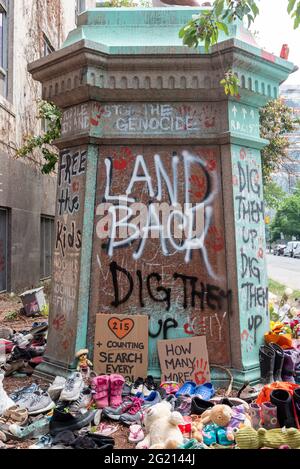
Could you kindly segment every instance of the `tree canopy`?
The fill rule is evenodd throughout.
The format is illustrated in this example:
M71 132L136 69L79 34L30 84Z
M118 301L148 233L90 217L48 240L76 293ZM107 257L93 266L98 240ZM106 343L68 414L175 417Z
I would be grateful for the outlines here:
M274 220L270 227L271 237L273 241L280 239L282 232L285 237L290 237L294 236L300 239L300 184L299 182L293 195L286 197L281 203L279 207Z

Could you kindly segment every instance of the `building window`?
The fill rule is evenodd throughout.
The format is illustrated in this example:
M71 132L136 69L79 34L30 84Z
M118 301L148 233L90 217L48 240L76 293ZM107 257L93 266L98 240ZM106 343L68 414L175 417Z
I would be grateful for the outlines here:
M50 41L44 33L43 38L43 52L44 56L47 56L54 52L55 50Z
M52 265L52 258L54 235L54 219L50 217L42 216L41 219L40 247L40 276L41 280L51 277Z
M7 96L7 70L8 66L7 62L8 58L8 44L7 46L8 34L7 1L0 0L0 94Z
M8 212L6 209L0 208L0 292L5 292L7 289L7 277L8 273L7 269L8 261Z
M86 10L86 0L77 0L76 3L76 11L77 15L81 13Z

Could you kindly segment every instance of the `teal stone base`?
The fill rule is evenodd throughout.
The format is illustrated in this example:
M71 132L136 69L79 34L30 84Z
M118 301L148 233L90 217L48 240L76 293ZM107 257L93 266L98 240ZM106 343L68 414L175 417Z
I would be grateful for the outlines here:
M67 379L76 369L71 367L67 368L63 364L59 363L54 363L52 360L50 364L46 359L42 364L38 365L35 370L33 376L33 378L39 378L44 380L48 382L53 382L56 376L60 376L65 378Z

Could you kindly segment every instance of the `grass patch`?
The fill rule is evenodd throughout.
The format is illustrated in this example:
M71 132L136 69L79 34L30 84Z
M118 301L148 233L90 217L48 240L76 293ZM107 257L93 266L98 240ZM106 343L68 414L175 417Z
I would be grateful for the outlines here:
M280 297L282 296L284 292L287 287L271 279L269 279L269 291L274 294ZM292 296L291 297L292 300L295 300L300 299L300 291L298 290L294 290L294 292Z

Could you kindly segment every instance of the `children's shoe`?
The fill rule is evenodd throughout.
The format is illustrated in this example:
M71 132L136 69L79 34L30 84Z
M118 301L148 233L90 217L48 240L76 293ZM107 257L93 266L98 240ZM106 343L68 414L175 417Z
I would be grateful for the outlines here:
M64 387L60 395L60 400L63 401L75 401L79 399L82 390L84 386L83 378L80 372L74 372L66 382Z
M120 418L120 422L128 426L136 423L137 424L142 424L143 416L143 412L142 408L143 400L142 400L138 398L133 398L133 404L126 413L122 414Z
M191 404L192 400L190 396L182 396L178 398L175 404L175 411L177 411L183 416L187 416L191 414Z
M179 389L179 385L177 382L173 381L169 381L161 384L160 387L165 390L167 395L172 395L177 393Z
M119 421L121 416L125 413L129 411L130 408L134 405L134 401L136 398L131 397L129 398L125 398L125 399L121 405L117 408L109 407L105 407L103 410L102 415L110 419L115 421Z
M58 376L57 376L54 381L50 386L48 389L48 392L53 401L60 399L59 398L64 388L66 383L66 379L64 377Z
M131 392L132 395L137 395L135 394L139 393L143 394L144 382L143 378L139 377L135 382L132 387Z
M148 376L144 382L143 393L145 397L149 396L151 393L157 389L157 385L155 384L153 376Z
M277 417L277 407L273 404L270 402L264 402L261 407L262 415L263 427L267 430L276 429L274 428L279 428L279 425Z
M149 395L149 396L143 399L142 407L149 407L159 403L162 401L161 397L158 391L152 391Z
M213 407L215 403L204 400L197 396L196 396L192 398L191 407L191 415L201 415L207 410Z
M197 396L206 401L209 401L215 394L215 390L212 384L210 383L205 383L205 384L195 387L193 395L196 396Z
M128 440L129 442L134 443L139 443L139 442L144 440L145 436L142 428L140 425L134 424L135 425L131 425L129 429L130 430L130 434Z
M39 438L38 442L33 445L32 445L28 448L31 450L48 449L52 447L52 439L50 435L46 435Z
M255 430L257 430L262 427L262 418L261 409L260 405L259 405L255 403L251 403L250 406L249 412L252 426Z
M16 437L20 439L30 439L37 438L44 435L49 433L49 427L50 419L47 417L34 421L32 424L25 427L22 427L16 424L9 425L9 432Z
M122 400L122 392L125 381L123 377L119 375L114 374L110 376L110 406L117 407L121 406Z
M188 396L192 396L197 386L196 385L193 381L186 381L176 393L176 397L182 396L184 395Z
M98 409L102 409L109 406L109 395L110 377L105 375L101 376L99 376L93 379L92 384L92 388L94 392L94 400Z

